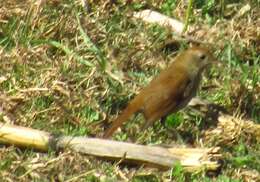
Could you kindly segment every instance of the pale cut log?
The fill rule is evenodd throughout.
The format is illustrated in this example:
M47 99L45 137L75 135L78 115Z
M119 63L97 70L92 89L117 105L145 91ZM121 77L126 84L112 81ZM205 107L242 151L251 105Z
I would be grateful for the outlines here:
M1 124L0 129L0 142L2 143L25 147L29 147L44 151L48 151L50 149L58 150L59 149L70 149L77 152L109 159L114 160L120 160L133 163L144 164L162 169L169 168L178 163L184 167L187 171L208 170L217 170L220 165L217 160L222 156L218 153L220 148L203 148L199 149L189 148L167 148L156 146L150 146L140 145L123 142L102 139L83 137L73 137L67 136L55 137L49 133L29 128L6 124Z
M73 150L78 152L101 157L112 159L121 159L126 161L130 161L141 164L146 164L149 166L155 166L163 168L169 168L178 163L184 167L187 171L197 171L202 169L209 170L217 170L220 166L218 159L222 158L219 152L219 148L167 148L156 146L148 146L116 141L93 138L79 137L61 137L58 141L57 146L61 148L69 148Z
M17 146L34 148L38 150L47 151L50 145L52 138L51 134L47 132L42 131L29 128L12 125L8 124L0 123L0 143L4 143Z
M184 31L184 27L185 27L184 23L180 21L152 10L146 9L148 10L143 10L138 12L134 12L133 15L133 17L141 20L148 23L154 23L160 25L160 26L169 28L178 36L174 36L175 39L178 40L185 40L194 43L198 44L202 44L212 46L212 44L211 43L196 39L195 37L190 36L186 33Z
M133 17L140 19L141 19L146 22L151 23L155 23L165 27L170 27L172 31L174 31L176 34L181 35L184 29L184 24L181 22L175 19L169 17L158 12L150 10L145 10L138 12L134 12Z

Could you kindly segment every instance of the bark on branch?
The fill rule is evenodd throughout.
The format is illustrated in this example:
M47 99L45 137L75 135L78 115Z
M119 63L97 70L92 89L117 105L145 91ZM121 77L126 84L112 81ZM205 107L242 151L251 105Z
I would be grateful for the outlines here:
M65 136L57 137L52 136L50 133L28 128L5 124L0 124L0 142L13 145L25 147L29 147L43 151L47 151L51 149L55 150L68 148L74 151L85 154L92 155L112 160L142 164L163 169L166 169L171 167L177 163L182 165L187 171L210 170L217 170L220 166L219 159L221 156L219 152L219 148L165 148L157 146L148 146L108 140L94 138Z

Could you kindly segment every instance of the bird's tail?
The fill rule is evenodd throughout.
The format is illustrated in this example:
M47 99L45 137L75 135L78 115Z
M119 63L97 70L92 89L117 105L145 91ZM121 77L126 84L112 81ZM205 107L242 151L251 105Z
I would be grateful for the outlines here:
M111 137L116 130L118 128L126 121L132 116L132 114L136 113L140 108L136 104L135 102L139 100L135 99L133 101L129 103L129 104L123 112L119 115L115 121L113 121L112 126L108 129L107 130L103 136L103 138L107 138Z

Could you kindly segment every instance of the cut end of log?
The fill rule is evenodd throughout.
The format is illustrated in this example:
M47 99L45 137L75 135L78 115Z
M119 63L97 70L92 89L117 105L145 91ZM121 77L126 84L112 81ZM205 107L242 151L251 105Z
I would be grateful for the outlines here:
M186 171L190 171L190 172L194 171L207 170L216 170L221 166L220 162L219 162L222 157L220 153L220 148L218 147L214 147L216 148L203 148L199 149L181 148L170 148L168 149L170 153L179 157L181 165Z

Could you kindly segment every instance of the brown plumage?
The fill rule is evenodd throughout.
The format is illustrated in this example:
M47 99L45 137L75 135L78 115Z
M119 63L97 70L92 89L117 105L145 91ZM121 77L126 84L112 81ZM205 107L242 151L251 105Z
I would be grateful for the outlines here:
M198 47L192 47L187 50L182 52L176 56L172 63L156 77L131 101L125 109L112 124L112 125L105 133L103 137L106 138L110 137L116 130L119 127L133 115L134 113L139 112L143 113L145 120L146 120L145 127L147 127L152 124L157 120L161 118L165 117L169 114L176 112L186 106L191 99L191 98L195 96L201 79L201 74L205 67L211 63L214 59L212 55L206 48Z

